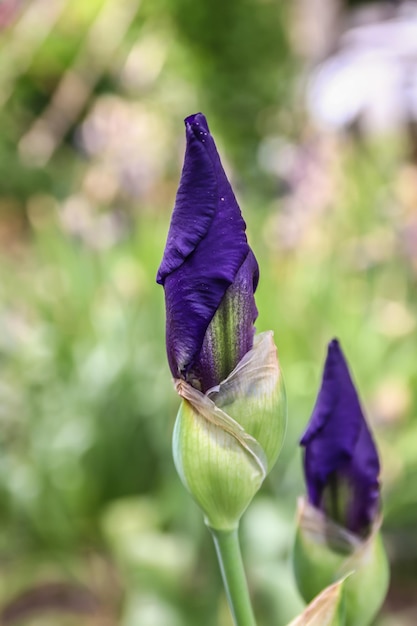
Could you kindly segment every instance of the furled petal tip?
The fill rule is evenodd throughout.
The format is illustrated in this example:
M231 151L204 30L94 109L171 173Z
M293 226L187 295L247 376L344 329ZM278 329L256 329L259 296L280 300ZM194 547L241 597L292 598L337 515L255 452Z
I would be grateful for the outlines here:
M166 336L168 360L174 378L193 379L189 374L197 361L202 347L206 331L227 290L234 282L245 260L253 255L248 245L245 233L246 226L229 182L224 171L204 114L198 113L185 119L186 135L186 150L182 173L163 258L157 276L157 283L164 285L166 305ZM255 260L251 265L252 298L257 285L258 269Z
M329 343L321 386L311 419L300 443L304 448L304 469L309 499L312 505L323 510L328 515L356 534L362 535L367 534L379 508L379 484L378 479L380 468L377 450L364 417L356 390L352 381L348 367L338 341L335 339Z

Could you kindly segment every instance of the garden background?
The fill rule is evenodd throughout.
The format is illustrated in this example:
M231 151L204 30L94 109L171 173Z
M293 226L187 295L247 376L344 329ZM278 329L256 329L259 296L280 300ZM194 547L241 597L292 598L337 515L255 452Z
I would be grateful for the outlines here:
M303 606L294 585L290 561L297 497L304 493L298 442L313 408L328 340L339 337L350 364L381 454L385 539L392 565L392 583L378 626L412 626L417 621L417 291L417 10L414 2L364 5L333 0L101 0L1 0L0 7L0 624L24 626L195 626L232 626L210 537L198 511L176 476L171 454L171 435L178 403L165 357L163 290L155 284L181 168L184 149L183 117L200 110L206 114L248 225L248 236L261 268L257 329L274 329L288 394L289 424L285 445L278 463L243 519L241 538L259 626L284 626Z

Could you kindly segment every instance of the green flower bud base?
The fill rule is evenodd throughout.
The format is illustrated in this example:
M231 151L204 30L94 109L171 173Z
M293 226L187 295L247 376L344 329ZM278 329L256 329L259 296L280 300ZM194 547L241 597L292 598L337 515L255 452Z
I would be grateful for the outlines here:
M254 347L249 351L225 380L204 394L181 379L176 382L177 391L183 400L178 413L173 435L173 454L176 467L182 481L203 511L208 525L219 530L231 530L237 528L240 518L275 462L282 445L286 424L286 398L272 333L267 331L255 338Z
M389 568L386 554L379 531L380 520L366 539L359 538L325 517L323 513L302 500L300 502L293 556L294 570L299 591L307 603L323 589L340 578L351 573L344 585L346 604L346 626L369 626L382 604L387 591L389 579Z
M251 454L233 435L196 412L190 401L182 400L173 434L173 444L174 462L182 481L204 513L206 522L210 527L223 530L232 530L236 528L242 514L259 488L265 475L264 467L255 453Z

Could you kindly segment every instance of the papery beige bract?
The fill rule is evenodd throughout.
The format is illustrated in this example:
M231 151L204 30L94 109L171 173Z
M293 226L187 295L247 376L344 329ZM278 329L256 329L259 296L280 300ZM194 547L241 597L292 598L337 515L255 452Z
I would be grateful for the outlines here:
M288 626L344 626L345 622L344 616L345 612L343 592L344 592L345 578L328 587L317 596L306 608L303 613L293 620Z

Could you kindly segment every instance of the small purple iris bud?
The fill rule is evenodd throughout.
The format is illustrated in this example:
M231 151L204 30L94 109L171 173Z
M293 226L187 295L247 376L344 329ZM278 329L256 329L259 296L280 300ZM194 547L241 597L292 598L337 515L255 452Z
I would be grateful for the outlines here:
M328 517L353 533L365 537L369 532L379 510L380 502L379 476L380 466L377 452L372 436L368 427L346 362L338 341L334 339L329 345L321 387L308 427L300 442L304 449L304 469L309 501L314 506L323 511Z
M321 386L308 427L301 440L304 451L304 469L308 498L300 500L293 556L294 570L298 588L305 601L309 602L326 587L345 576L344 590L346 615L344 626L369 626L384 600L389 580L389 566L379 530L382 523L379 478L380 465L377 451L365 418L344 356L337 340L332 340L329 345Z
M166 342L169 365L182 401L174 428L173 441L174 460L181 479L203 511L208 525L218 530L236 529L241 516L275 462L282 444L286 425L286 403L284 386L272 332L262 333L255 337L254 323L257 316L254 295L258 281L258 265L246 239L246 227L204 116L200 113L186 118L186 150L182 173L163 258L156 281L164 286L166 309Z

